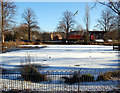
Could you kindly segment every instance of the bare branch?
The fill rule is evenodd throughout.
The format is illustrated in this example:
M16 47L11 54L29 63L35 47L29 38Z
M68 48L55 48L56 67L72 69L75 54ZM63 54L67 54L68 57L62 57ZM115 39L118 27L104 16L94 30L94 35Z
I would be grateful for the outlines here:
M13 20L14 15L16 11L16 7L15 3L11 2L8 2L3 0L1 1L0 2L1 13L0 18L3 18L1 19L0 19L2 22L1 21L2 25L1 23L2 36L3 40L2 41L4 44L4 30L9 29L11 24L11 23L15 22Z
M118 0L116 1L118 2L113 2L112 0L108 0L108 2L101 2L98 0L97 1L101 4L107 6L109 8L117 14L120 15L120 1Z
M108 31L106 32L113 30L115 28L116 22L115 15L108 9L104 10L103 9L101 16L101 17L98 21L98 25L97 25L99 29L102 29L104 31Z
M64 30L66 33L66 39L68 39L68 34L71 28L72 30L73 27L75 22L74 17L77 13L77 12L74 14L71 12L67 10L63 13L63 18L62 19L59 23L59 26L57 28L60 30Z
M38 28L37 23L34 11L30 8L27 8L23 14L22 17L23 17L25 22L23 23L26 24L27 24L28 30L28 40L30 43L30 30L33 29L39 29L39 26Z

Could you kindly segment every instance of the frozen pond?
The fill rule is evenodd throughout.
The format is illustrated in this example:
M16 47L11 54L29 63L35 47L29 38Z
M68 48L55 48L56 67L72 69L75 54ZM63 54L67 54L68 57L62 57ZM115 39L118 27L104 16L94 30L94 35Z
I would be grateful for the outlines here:
M0 61L0 65L6 68L12 68L20 65L20 58L24 58L26 56L27 52L32 56L32 62L34 62L34 64L44 64L50 67L45 69L62 69L79 68L105 68L118 67L119 57L120 57L118 51L114 51L112 46L88 45L45 45L48 47L40 49L22 50L16 51L0 54L1 58ZM39 45L37 46L41 46L43 45ZM34 48L34 45L33 46Z
M41 82L37 83L24 81L22 80L20 72L19 74L15 74L14 68L12 71L14 71L12 74L3 74L0 84L2 83L2 86L5 86L5 88L0 86L0 90L5 90L7 91L11 89L28 89L40 91L57 91L55 90L64 91L78 91L78 86L80 91L106 91L111 90L118 89L118 84L120 83L116 80L103 81L89 82L81 82L80 85L80 87L78 83L72 84L71 85L64 82L63 81L61 78L63 76L67 76L71 75L74 73L74 70L77 70L77 68L80 72L80 74L90 74L94 76L96 81L98 75L102 74L102 73L114 70L110 68L117 68L120 61L119 59L120 55L119 55L118 51L114 51L111 46L90 45L89 45L47 45L47 47L46 48L36 49L26 50L22 50L4 53L2 54L0 54L1 58L0 61L0 65L5 68L13 68L17 67L17 69L20 65L20 60L21 58L24 59L27 53L31 55L32 61L35 64L41 65L41 64L45 65L43 69L44 70L40 70L41 72L47 75L47 77L51 78L52 81ZM69 69L73 71L73 73L71 74L71 71L69 73ZM48 71L48 73L45 72ZM38 45L41 46L43 45ZM88 70L91 69L93 70ZM51 73L50 71L51 69Z

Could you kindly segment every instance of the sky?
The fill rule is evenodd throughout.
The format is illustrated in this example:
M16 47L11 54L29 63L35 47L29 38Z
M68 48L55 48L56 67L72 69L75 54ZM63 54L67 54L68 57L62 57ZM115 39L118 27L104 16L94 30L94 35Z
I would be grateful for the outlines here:
M18 26L23 20L22 15L24 12L26 8L30 8L35 12L38 23L38 25L41 29L42 31L46 31L51 32L56 31L56 27L58 26L59 22L62 18L63 14L63 12L67 10L74 13L78 10L78 14L76 16L75 14L76 25L82 25L83 28L85 28L84 18L85 16L85 8L87 3L88 3L88 4L90 8L90 26L90 30L93 30L95 25L97 24L97 20L100 18L101 14L101 10L106 8L103 5L97 4L92 10L91 7L93 7L95 3L96 2L15 2L17 6L16 21L17 19Z

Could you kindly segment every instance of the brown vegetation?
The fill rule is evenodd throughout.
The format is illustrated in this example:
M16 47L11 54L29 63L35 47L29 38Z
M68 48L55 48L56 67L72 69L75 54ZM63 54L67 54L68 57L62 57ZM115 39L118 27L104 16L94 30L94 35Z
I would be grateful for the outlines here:
M25 78L23 79L27 81L38 82L43 81L47 81L47 79L46 75L42 74L38 71L37 70L36 68L29 65L24 65L26 66L22 68L21 73L22 78Z
M75 72L73 76L71 77L61 77L63 78L65 83L74 84L74 83L85 82L94 82L94 76L93 76L89 74L84 74L80 76L79 75L79 74Z
M21 69L21 76L24 80L28 81L37 82L43 81L47 81L47 76L43 74L42 75L32 63L31 65L31 57L28 53L27 55L23 61L21 59L21 65L25 64Z
M120 71L119 70L117 71L107 72L104 74L102 74L98 76L96 81L104 81L113 80L115 78L120 79Z

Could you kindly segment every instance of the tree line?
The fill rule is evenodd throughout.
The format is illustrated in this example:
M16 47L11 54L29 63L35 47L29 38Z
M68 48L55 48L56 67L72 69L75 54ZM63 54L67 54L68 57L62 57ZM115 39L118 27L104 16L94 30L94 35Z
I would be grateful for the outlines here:
M23 21L21 25L16 27L11 25L16 24L16 23L14 20L15 12L16 14L17 7L14 2L13 2L2 1L4 0L0 1L0 19L1 21L0 26L2 34L2 42L11 40L15 41L16 39L21 40L26 40L29 42L37 39L40 40L44 41L46 40L50 40L50 33L48 32L38 32L40 31L40 27L38 25L37 19L34 11L30 8L25 9L24 13L22 15ZM98 0L97 1L99 2L96 2L93 8L98 4L98 3L108 7L104 10L102 10L101 16L98 20L96 24L98 24L95 26L98 31L98 29L104 31L108 32L118 29L119 27L118 23L120 22L120 1L114 2L113 2L110 0L107 1L109 2L101 2ZM68 39L68 35L71 30L75 29L74 26L76 22L75 19L76 14L77 16L78 11L77 11L74 13L73 13L70 11L67 10L63 12L63 14L62 18L59 23L56 31L61 31L65 32L66 36L66 39ZM88 5L86 5L84 21L86 28L85 27L86 33L86 42L89 40L88 35L89 35L90 19L90 9ZM75 28L78 30L84 30L81 25L79 25Z

